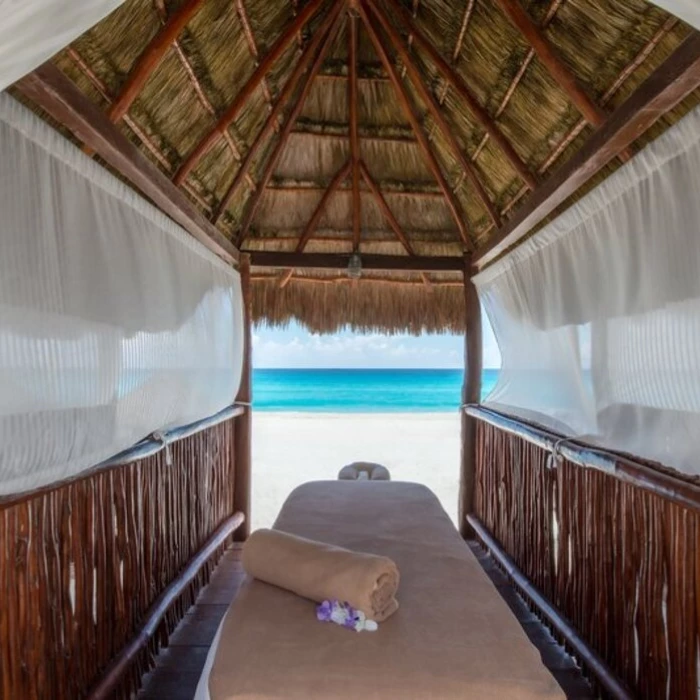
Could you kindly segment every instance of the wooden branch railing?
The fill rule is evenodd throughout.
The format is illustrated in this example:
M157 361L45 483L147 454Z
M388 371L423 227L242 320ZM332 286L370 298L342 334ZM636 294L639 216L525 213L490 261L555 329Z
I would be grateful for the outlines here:
M474 511L469 520L476 531L480 525L495 544L504 553L576 633L613 672L634 697L682 700L697 699L698 677L697 664L700 591L700 487L697 481L634 459L567 440L551 432L480 407L466 409L477 421ZM610 690L605 678L597 674L600 691L611 697L621 697ZM521 583L514 581L531 605L541 608ZM552 624L555 635L572 648L571 638ZM580 660L595 677L598 670L578 654Z
M243 518L235 515L234 426L241 417L227 420L182 439L150 457L121 466L107 466L75 480L0 503L0 653L0 698L82 698L99 686L106 669L120 671L109 676L109 697L132 698L158 651L206 583L231 534Z

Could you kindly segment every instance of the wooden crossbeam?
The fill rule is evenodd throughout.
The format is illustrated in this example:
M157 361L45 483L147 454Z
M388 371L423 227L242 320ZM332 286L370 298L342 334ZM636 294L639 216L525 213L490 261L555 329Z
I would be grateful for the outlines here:
M239 254L235 246L227 239L204 217L193 203L150 161L138 149L83 92L53 64L45 63L14 85L24 95L70 131L83 143L99 155L111 166L128 180L166 214L212 251L231 264L238 260Z
M265 189L288 140L289 135L309 93L314 79L320 68L340 28L342 0L337 0L331 11L337 13L324 39L318 54L306 78L301 91L294 105L289 112L282 128L276 145L269 159L257 188L253 195L243 220L237 242L239 247L247 236L253 219L260 203Z
M453 88L458 96L465 102L469 110L474 117L502 151L513 167L528 186L532 189L537 185L537 179L525 164L484 108L480 104L464 80L442 56L429 39L416 26L412 19L409 10L396 0L384 0L394 16L399 19L405 28L413 37L414 43L426 52L439 71ZM369 0L376 14L384 26L390 26L388 19L375 0Z
M392 180L383 180L377 184L385 196L395 197L400 196L437 199L444 200L443 195L438 186L432 182L408 183ZM304 179L286 178L273 178L268 185L268 190L274 190L282 192L306 192L326 189L327 184L320 181ZM350 186L340 185L337 191L350 191Z
M250 98L272 66L295 38L296 34L309 20L322 5L325 0L312 0L300 11L293 21L274 43L264 58L260 61L252 75L238 93L234 100L217 122L215 126L195 147L180 167L174 179L176 184L181 184L191 171L199 160L223 135L225 131L237 117L240 111Z
M119 94L115 99L108 113L109 119L114 122L119 121L128 110L133 102L168 50L186 25L203 4L204 0L186 0L171 17L164 26L152 39L133 67Z
M470 250L473 248L464 219L451 188L442 172L441 168L424 132L418 116L407 91L385 49L362 4L358 3L357 8L374 48L391 80L403 109L414 132L428 164L442 191L457 227L458 232L466 248Z
M391 227L395 235L410 255L414 255L415 253L405 233L390 208L377 184L370 174L364 161L360 161L360 167L361 173L370 190L374 196L381 211Z
M357 251L360 245L361 227L361 201L359 188L360 168L358 125L358 84L357 80L358 64L357 52L358 48L358 18L356 13L350 10L350 24L348 54L348 67L349 73L348 90L349 112L349 133L351 149L352 169L352 215L353 237L353 250Z
M358 124L358 136L360 140L368 141L370 140L379 141L409 143L416 143L414 133L410 127L395 125L378 125ZM293 130L297 134L305 134L322 137L348 139L350 135L349 123L329 122L321 122L305 118L298 121Z
M660 66L646 80L607 120L589 139L579 151L531 194L529 198L513 216L474 256L475 265L482 267L508 248L518 243L540 222L610 161L626 148L664 114L700 85L700 33L695 32Z
M415 88L426 105L433 120L440 130L450 146L453 155L459 164L463 172L470 181L489 216L496 226L500 225L500 218L495 206L491 201L474 169L473 165L463 152L452 127L448 123L432 92L426 85L420 72L408 50L404 45L399 34L384 13L380 11L372 0L368 0L368 5L399 55Z
M463 270L464 265L462 256L443 256L377 255L361 254L362 269L371 270L429 272L459 272ZM250 254L251 266L256 267L286 269L347 269L351 254L304 253L267 251L245 251Z
M606 119L605 113L588 95L578 82L576 78L559 57L548 40L533 21L518 0L495 0L498 5L510 21L518 30L535 51L540 59L551 75L590 124L600 126Z
M266 120L242 161L232 183L226 192L213 216L212 220L215 224L224 213L243 178L247 176L251 165L265 139L277 122L278 117L282 110L288 103L302 76L306 72L321 41L337 16L341 8L337 7L327 15L299 59L292 73L279 96Z

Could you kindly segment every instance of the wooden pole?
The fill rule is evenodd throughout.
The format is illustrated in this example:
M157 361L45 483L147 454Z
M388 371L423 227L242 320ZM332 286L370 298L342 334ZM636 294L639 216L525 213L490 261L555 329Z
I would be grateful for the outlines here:
M462 395L462 404L480 403L483 359L482 354L482 333L481 308L476 288L471 279L471 256L465 256L464 265L464 285L466 324L465 341L465 371ZM461 467L458 516L460 531L464 538L471 533L466 517L473 511L476 460L476 427L477 421L465 412L461 410Z
M240 388L236 400L245 407L243 414L236 419L235 440L234 512L244 513L245 521L233 536L236 541L245 541L250 533L251 468L252 464L251 454L252 434L252 375L252 299L250 261L250 256L242 254L240 265L244 318L244 347L243 364Z
M348 87L349 115L349 131L351 148L352 168L352 214L353 236L353 253L359 250L361 234L361 203L359 187L360 172L359 161L358 114L358 87L357 76L358 62L357 58L358 40L358 17L356 11L350 11L348 61L349 76Z

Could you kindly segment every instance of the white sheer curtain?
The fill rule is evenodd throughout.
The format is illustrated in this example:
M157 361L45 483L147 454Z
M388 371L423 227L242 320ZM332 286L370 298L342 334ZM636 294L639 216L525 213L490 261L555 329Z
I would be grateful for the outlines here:
M695 110L567 211L510 254L476 276L475 282L499 343L503 364L499 382L484 403L551 426L570 435L586 435L603 445L653 459L687 472L700 473L700 109Z
M75 474L127 448L155 430L187 424L215 413L234 402L240 379L242 360L242 306L239 276L184 231L6 94L0 94L0 361L0 493L6 494L32 488Z
M0 91L33 70L94 25L124 2L124 0L0 0Z

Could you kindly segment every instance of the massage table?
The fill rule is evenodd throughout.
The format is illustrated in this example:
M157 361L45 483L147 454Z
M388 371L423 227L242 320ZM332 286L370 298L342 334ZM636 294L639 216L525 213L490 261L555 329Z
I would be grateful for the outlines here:
M389 556L396 562L402 575L397 598L401 608L374 632L356 632L316 620L314 603L258 580L247 579L222 622L208 656L195 700L524 700L565 698L560 688L544 666L538 653L431 491L420 484L363 480L311 482L296 488L286 500L274 527L283 531L359 551Z

